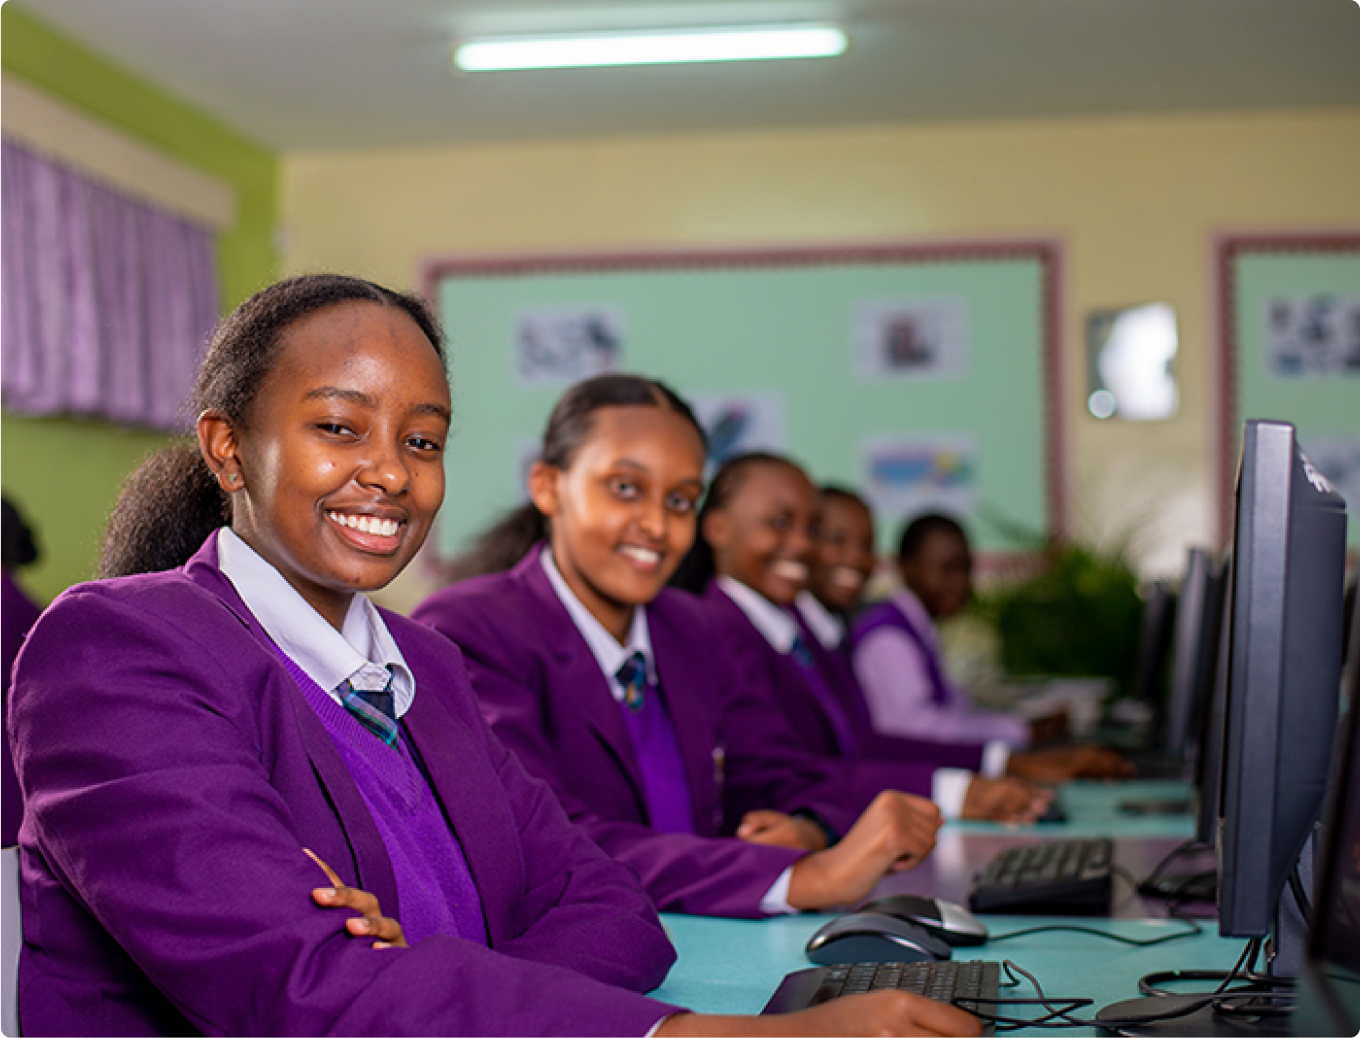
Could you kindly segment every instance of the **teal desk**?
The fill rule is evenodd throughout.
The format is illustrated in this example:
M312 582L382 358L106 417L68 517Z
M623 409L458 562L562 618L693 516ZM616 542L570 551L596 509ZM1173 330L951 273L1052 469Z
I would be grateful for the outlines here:
M1164 854L1190 835L1191 823L1187 816L1131 816L1119 813L1116 804L1125 798L1172 798L1185 792L1182 784L1141 782L1110 785L1091 783L1070 784L1062 793L1070 821L1065 825L1011 829L976 822L945 826L930 860L914 871L884 879L878 893L926 893L964 904L973 873L1002 847L1049 838L1103 835L1116 839L1116 862L1142 879ZM809 966L802 951L809 937L830 916L812 914L755 921L720 919L668 914L662 917L680 957L656 997L699 1011L722 1013L758 1013L786 973ZM1010 960L1037 976L1048 996L1091 997L1095 1005L1074 1015L1087 1018L1103 1005L1138 996L1137 979L1144 974L1163 969L1231 969L1246 942L1218 938L1216 920L1209 919L1201 934L1145 948L1128 946L1089 934L1059 932L1030 935L954 951L956 959ZM1116 877L1114 918L1048 918L994 915L983 917L993 936L1044 923L1072 923L1143 940L1183 928L1185 923L1165 918L1160 903L1143 901ZM1034 996L1027 982L1013 992L1018 997ZM1065 1034L1097 1034L1096 1030L1068 1029Z

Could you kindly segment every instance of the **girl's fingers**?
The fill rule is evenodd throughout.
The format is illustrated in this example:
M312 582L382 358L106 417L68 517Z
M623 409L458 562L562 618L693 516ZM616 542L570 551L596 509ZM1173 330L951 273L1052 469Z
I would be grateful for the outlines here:
M345 886L343 882L333 870L321 859L309 849L304 847L303 852L315 862L323 871L331 883L337 888L341 888Z

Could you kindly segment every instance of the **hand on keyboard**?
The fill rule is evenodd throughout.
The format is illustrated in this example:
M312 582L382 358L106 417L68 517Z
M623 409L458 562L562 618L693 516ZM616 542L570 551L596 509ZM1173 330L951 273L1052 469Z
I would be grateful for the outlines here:
M972 779L965 795L961 817L966 820L986 820L1022 824L1031 824L1037 821L1053 800L1053 792L1038 787L1025 780L1012 777L989 779L980 776Z
M694 1035L781 1036L826 1035L864 1036L871 1035L978 1036L983 1031L977 1018L948 1004L900 990L882 990L840 998L812 1008L793 1013L753 1017L677 1014L663 1021L655 1033L659 1037Z

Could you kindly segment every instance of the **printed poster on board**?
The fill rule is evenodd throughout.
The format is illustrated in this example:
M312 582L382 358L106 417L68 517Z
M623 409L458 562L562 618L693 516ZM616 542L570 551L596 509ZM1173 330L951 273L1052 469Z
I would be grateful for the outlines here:
M880 521L894 528L905 519L930 511L965 517L974 513L978 503L978 452L975 437L965 433L944 434L885 435L866 438L862 445L861 483Z
M1265 303L1265 358L1268 374L1277 379L1288 380L1306 378L1360 377L1360 295L1315 294L1311 295L1275 295Z
M623 308L615 306L592 305L588 306L540 306L521 309L516 316L514 358L516 379L521 386L567 385L607 372L618 370L622 367L625 336L625 320Z
M856 378L865 382L911 379L957 379L966 376L969 366L969 329L966 302L960 297L940 297L885 300L862 300L852 307L853 370Z
M730 457L756 450L784 453L787 448L786 402L782 394L765 392L743 393L698 392L685 394L709 440L709 475Z

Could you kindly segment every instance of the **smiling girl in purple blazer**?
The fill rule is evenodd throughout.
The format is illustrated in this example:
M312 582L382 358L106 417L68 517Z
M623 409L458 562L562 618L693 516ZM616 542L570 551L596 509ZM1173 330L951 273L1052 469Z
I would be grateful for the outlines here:
M23 926L18 1005L25 1034L686 1034L754 1029L746 1019L697 1017L633 993L657 986L675 956L637 882L567 821L549 789L529 777L480 720L458 649L426 628L373 606L361 592L385 586L419 550L442 499L449 401L439 332L420 302L356 279L319 275L285 281L250 298L218 330L199 375L197 447L162 453L129 480L111 522L101 580L66 591L37 624L19 657L11 699L11 736L28 810L20 836ZM972 1019L918 999L876 1003L902 1027L946 1031ZM310 891L319 876L312 854L329 863L351 889ZM366 904L370 921L338 919L320 905ZM835 1029L837 1019L811 1010L792 1027ZM403 941L377 904L402 922Z
M761 725L733 726L745 689L697 599L664 586L693 539L705 457L705 438L688 406L663 384L632 375L606 375L575 385L558 401L528 479L531 502L491 529L462 567L484 575L452 584L432 596L412 614L445 634L464 651L483 712L503 741L557 791L566 809L610 854L633 867L662 910L750 917L848 902L863 896L886 871L917 863L932 846L939 815L928 801L891 792L868 803L841 788L837 769L800 751L776 715ZM847 835L826 850L826 830Z

